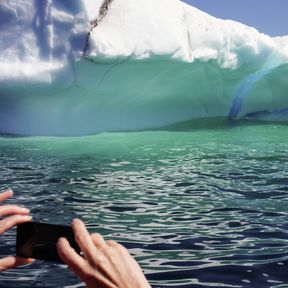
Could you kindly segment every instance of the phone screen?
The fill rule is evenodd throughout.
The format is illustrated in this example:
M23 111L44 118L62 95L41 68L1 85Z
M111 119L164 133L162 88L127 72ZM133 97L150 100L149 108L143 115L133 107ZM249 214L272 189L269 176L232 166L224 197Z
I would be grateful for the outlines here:
M56 245L57 242L60 237L65 237L78 254L80 254L80 249L74 238L74 235L71 226L66 226L50 224L33 222L27 222L22 224L17 225L16 251L16 255L27 258L32 258L45 260L63 263L57 252Z

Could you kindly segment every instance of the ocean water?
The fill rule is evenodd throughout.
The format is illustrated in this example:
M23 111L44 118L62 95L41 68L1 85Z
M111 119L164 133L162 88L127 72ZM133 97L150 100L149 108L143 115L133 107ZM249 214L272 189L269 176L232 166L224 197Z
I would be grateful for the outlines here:
M287 140L288 126L284 125L258 123L257 125L225 125L221 127L167 131L155 131L101 134L93 136L69 138L37 137L0 137L0 188L12 187L15 192L14 199L7 202L19 203L31 209L34 220L51 223L68 224L76 217L83 219L91 232L100 232L108 239L114 239L126 246L139 262L153 287L249 287L253 288L288 287L288 145ZM25 267L0 273L0 287L83 287L80 281L62 265L41 261L37 261ZM14 254L15 229L0 237L0 256Z

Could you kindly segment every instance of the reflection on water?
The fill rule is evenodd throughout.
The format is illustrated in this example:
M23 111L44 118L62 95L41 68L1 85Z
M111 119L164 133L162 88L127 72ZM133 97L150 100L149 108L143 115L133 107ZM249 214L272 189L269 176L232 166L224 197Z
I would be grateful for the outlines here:
M30 208L35 220L53 223L67 224L75 217L80 217L86 222L91 232L97 231L124 244L141 264L153 287L288 287L288 221L287 204L288 182L287 145L286 138L288 128L284 126L260 125L254 126L184 132L153 132L104 134L90 137L74 138L0 138L0 188L9 187L14 189L17 202ZM0 273L0 287L79 287L83 286L76 277L60 265L41 261L20 269ZM15 230L0 238L0 255L14 254Z

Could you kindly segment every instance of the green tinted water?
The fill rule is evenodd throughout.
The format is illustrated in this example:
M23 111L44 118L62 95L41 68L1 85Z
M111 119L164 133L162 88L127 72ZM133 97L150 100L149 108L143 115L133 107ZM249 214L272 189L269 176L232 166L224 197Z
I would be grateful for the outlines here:
M191 131L175 132L162 131L130 133L112 133L86 137L68 138L29 137L25 138L13 138L1 137L0 142L0 188L10 187L15 190L15 201L30 208L35 220L54 223L68 224L75 217L80 217L86 222L91 232L98 231L108 238L120 241L134 254L155 287L165 287L169 284L175 287L221 287L284 287L288 281L287 273L288 255L288 217L287 208L288 200L287 127L283 125L237 125L211 129L195 129ZM2 273L0 279L5 287L70 287L80 282L62 266L40 261L22 269ZM13 254L15 235L13 231L1 239L1 255Z

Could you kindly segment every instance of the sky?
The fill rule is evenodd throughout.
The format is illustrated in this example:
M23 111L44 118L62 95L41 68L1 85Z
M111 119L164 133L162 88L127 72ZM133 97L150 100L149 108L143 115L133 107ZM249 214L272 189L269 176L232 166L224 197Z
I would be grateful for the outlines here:
M288 0L181 0L187 3L218 18L235 20L242 23L253 27L262 32L271 36L279 36L288 35L288 19L287 15L288 11Z

